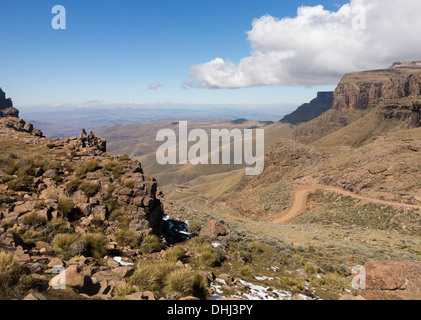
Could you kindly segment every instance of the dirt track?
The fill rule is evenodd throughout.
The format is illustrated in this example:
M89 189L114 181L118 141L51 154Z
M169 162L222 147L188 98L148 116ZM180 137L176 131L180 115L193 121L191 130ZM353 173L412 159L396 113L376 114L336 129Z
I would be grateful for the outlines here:
M405 204L402 203L386 201L373 198L368 198L339 188L328 186L317 185L313 186L299 186L296 188L292 202L289 208L281 212L273 221L273 223L288 223L305 211L310 208L308 203L309 195L317 190L322 190L334 192L340 194L354 198L374 203L396 207L406 208L413 209L421 209L421 206Z

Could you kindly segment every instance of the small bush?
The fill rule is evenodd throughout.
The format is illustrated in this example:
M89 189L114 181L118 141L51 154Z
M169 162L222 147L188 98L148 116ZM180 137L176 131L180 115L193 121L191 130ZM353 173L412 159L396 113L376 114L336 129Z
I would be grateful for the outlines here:
M315 275L317 272L312 263L308 262L307 264L306 262L304 269L305 273L309 276Z
M127 283L127 284L117 287L113 292L114 297L117 299L124 299L124 297L131 294L135 292L134 288L133 287L130 283Z
M123 214L124 213L122 209L117 209L119 210L113 210L110 215L109 218L110 221L115 221L119 219Z
M103 171L105 171L109 172L113 170L116 165L118 165L118 163L111 161L109 162L107 162L103 167Z
M99 185L93 182L92 183L88 181L84 181L79 185L78 189L84 192L87 197L89 198L94 196L98 193L99 189Z
M162 244L158 236L154 235L148 235L143 239L142 248L145 253L149 253L158 252L162 250Z
M71 234L65 234L57 235L54 240L53 243L53 248L55 252L59 253L63 257L69 259L75 255L71 255L71 246L79 239L79 235L74 233Z
M116 242L123 246L137 247L140 243L140 235L135 231L131 229L121 229L123 230L119 230L116 234Z
M56 144L52 143L50 143L46 145L48 147L46 148L53 149L57 147Z
M30 188L32 184L32 178L26 177L24 178L18 178L11 180L7 183L9 189L13 191L28 191Z
M189 270L184 268L180 268L174 270L167 275L165 279L165 292L175 293L180 296L185 296L190 295L204 300L208 298L209 294L207 284L207 280L202 273L198 272L193 273Z
M80 177L84 176L85 174L89 172L93 172L99 169L99 162L95 160L91 160L87 162L78 166L75 171L76 175Z
M108 239L101 233L93 233L91 234L87 234L83 236L81 238L87 242L87 255L97 258L102 258L107 252Z
M50 221L47 224L43 231L43 234L51 241L56 235L68 233L72 231L69 227L70 226L69 222L65 220L61 217L56 217L58 218L54 218Z
M31 213L26 215L23 219L23 223L28 226L31 227L38 227L43 225L46 223L46 219L40 215L38 211L34 211Z
M267 245L263 243L256 241L255 241L248 244L248 247L252 252L257 253L263 253L269 249Z
M78 178L76 178L66 184L66 187L69 192L70 193L72 194L77 191L81 183L81 180Z
M124 174L125 170L125 168L121 165L120 164L116 165L113 169L113 175L115 179L118 179Z
M58 202L58 207L57 209L59 214L64 217L66 218L70 217L75 207L74 202L69 198L64 196L60 196Z
M14 287L18 282L21 276L22 270L17 260L12 253L8 253L4 251L0 251L0 297L4 293L6 293L9 289Z
M181 296L185 296L190 294L192 281L191 276L191 271L185 268L180 268L173 271L167 275L165 280L166 286L166 291L170 292L174 292Z
M130 160L130 158L128 154L126 153L125 153L119 157L119 161L126 161Z
M112 212L118 210L120 208L120 204L119 204L118 200L112 199L108 199L110 200L103 201L102 204L103 205L107 207L108 212Z
M133 180L128 179L128 181L127 179L124 183L124 187L132 189L135 187L135 184Z
M180 246L176 246L174 247L169 249L165 252L163 256L164 260L174 262L176 262L185 258L186 258L186 251Z

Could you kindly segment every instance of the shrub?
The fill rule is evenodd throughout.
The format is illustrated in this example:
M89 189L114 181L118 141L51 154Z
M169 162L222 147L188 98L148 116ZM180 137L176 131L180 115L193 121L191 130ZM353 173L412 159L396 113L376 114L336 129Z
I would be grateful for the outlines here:
M118 164L113 168L113 175L115 179L119 179L124 173L125 172L125 168L122 165Z
M196 271L196 272L193 273L191 281L191 295L200 299L205 300L209 298L208 284L208 280L207 279L202 273Z
M56 217L58 218L54 218L50 221L47 224L43 231L46 237L50 240L52 240L56 235L61 234L69 233L71 230L69 227L69 223L61 217Z
M56 144L52 143L50 143L46 145L48 147L46 148L53 149L57 147Z
M156 291L162 288L159 283L161 276L155 264L143 262L138 264L135 271L130 280L133 285L139 286L141 290L150 291Z
M128 181L127 179L124 183L124 187L132 189L135 187L135 184L133 180L128 179Z
M147 291L147 290L156 292L157 291L162 291L165 285L166 274L167 275L177 268L175 264L170 262L165 262L157 263L146 261L141 261L136 265L136 269L129 282L134 285L139 286L141 290Z
M98 193L99 189L99 185L96 183L92 182L92 183L88 181L84 181L79 185L78 189L84 192L87 197L89 198L94 196Z
M34 211L31 213L26 215L23 219L23 223L28 226L33 227L37 227L45 224L46 223L46 219L40 215L38 211Z
M167 275L165 279L166 287L166 291L174 292L182 296L190 295L192 280L191 275L191 271L186 268L178 268Z
M70 233L72 234L61 234L56 236L53 242L53 249L62 256L68 259L69 259L74 256L71 252L71 246L79 239L79 235L74 233Z
M58 202L58 207L57 209L59 214L63 215L62 216L67 218L70 217L74 209L75 208L74 203L70 198L64 196L60 196Z
M7 163L5 170L5 174L10 175L15 175L20 166L18 160L9 160Z
M119 161L125 161L130 160L130 158L128 154L126 153L125 153L119 157Z
M81 183L81 180L78 178L76 178L66 184L66 187L68 191L72 194L77 191Z
M110 161L111 162L107 162L103 167L103 170L106 171L112 171L113 169L117 164L116 162Z
M99 162L95 160L91 160L87 162L78 166L75 171L76 175L80 177L84 176L85 174L89 172L93 172L99 169Z
M181 296L185 296L190 295L202 299L207 299L209 295L207 284L207 280L202 273L198 272L193 273L189 270L185 268L180 268L174 270L167 275L165 279L165 283L166 285L165 290L168 292L176 293Z
M248 244L248 247L252 252L257 253L263 253L268 250L268 246L266 244L256 241L255 241Z
M119 219L122 215L124 213L122 209L117 209L119 210L113 210L110 215L109 218L110 221L115 221Z
M118 287L114 290L113 294L116 299L124 299L124 297L131 294L135 292L133 286L129 283L126 284Z
M92 234L87 234L83 236L82 235L82 239L86 241L87 245L87 255L97 258L102 258L107 252L108 239L101 233L90 233Z
M309 276L315 275L317 272L312 263L308 262L305 265L304 269L305 273Z
M103 205L107 207L108 212L112 212L118 210L120 208L120 204L119 204L118 200L112 199L108 199L110 200L103 201L102 204Z
M175 262L182 260L185 258L186 258L186 251L180 246L176 246L174 247L169 249L164 253L163 258L168 261Z
M149 253L158 252L162 250L162 244L158 236L154 235L148 235L143 239L142 248L145 253Z
M13 253L9 253L4 251L0 251L0 294L7 292L8 289L14 287L20 279L22 270L17 260L14 256Z
M18 178L11 180L7 183L9 189L13 191L28 191L30 187L32 184L32 178L26 177L22 178Z
M139 245L140 241L140 235L135 231L131 229L121 229L123 230L119 230L116 234L116 240L120 245L125 246L137 247Z

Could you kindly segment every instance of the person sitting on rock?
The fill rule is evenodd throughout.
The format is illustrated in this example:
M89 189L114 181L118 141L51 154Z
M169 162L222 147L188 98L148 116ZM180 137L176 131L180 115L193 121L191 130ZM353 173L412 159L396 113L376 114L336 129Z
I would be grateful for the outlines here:
M90 133L88 137L88 143L90 147L96 146L98 143L97 139L94 134L93 131L90 131Z
M87 134L85 129L82 129L82 132L80 134L80 140L83 148L87 147L86 146L87 138Z

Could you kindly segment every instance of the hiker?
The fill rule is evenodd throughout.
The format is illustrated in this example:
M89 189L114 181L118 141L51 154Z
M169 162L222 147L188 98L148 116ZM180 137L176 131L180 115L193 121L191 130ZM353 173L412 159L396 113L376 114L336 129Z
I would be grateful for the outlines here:
M85 129L82 129L82 132L80 134L80 140L83 148L87 147L86 146L87 138L87 134Z
M94 134L93 131L90 131L90 133L88 137L88 142L89 146L92 146L90 147L97 145L98 143L97 139Z

